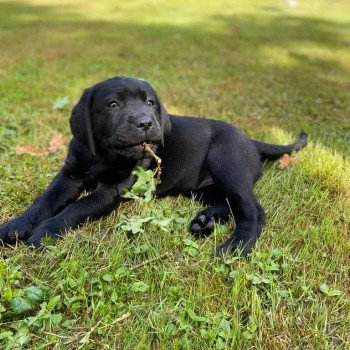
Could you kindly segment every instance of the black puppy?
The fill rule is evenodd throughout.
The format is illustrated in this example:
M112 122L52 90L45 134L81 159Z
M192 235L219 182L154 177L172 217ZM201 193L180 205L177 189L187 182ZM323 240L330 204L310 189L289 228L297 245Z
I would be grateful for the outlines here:
M197 237L210 235L216 222L226 222L232 212L237 226L231 236L217 248L217 253L236 252L238 247L241 255L246 255L261 232L264 224L265 214L253 191L253 184L261 176L263 160L275 160L282 155L304 147L307 142L307 136L303 131L296 142L287 146L271 145L249 139L240 130L225 122L216 120L169 115L150 84L144 81L125 77L114 77L86 89L71 114L70 123L73 136L65 164L49 186L23 214L0 226L0 240L5 243L14 243L17 238L37 247L44 236L61 237L66 230L77 227L88 219L95 219L108 214L121 203L121 191L132 186L136 179L130 174L137 165L147 168L155 168L155 162L143 148L143 142L147 142L162 160L162 172L161 181L156 190L156 197L181 194L192 195L209 207L199 213L190 224L190 230ZM79 199L84 189L92 193Z

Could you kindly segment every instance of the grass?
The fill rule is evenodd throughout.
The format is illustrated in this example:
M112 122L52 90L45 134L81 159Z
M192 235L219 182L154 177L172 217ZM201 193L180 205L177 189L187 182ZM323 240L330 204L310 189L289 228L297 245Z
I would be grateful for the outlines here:
M26 155L18 157L13 150L18 142L46 145L53 134L60 132L69 137L68 113L84 88L113 75L141 77L150 81L172 113L213 116L232 122L253 137L272 142L288 143L303 128L310 134L310 142L297 165L282 172L275 163L267 164L262 178L255 189L267 213L267 224L248 260L213 260L215 246L231 233L233 223L216 227L214 235L207 239L193 242L186 226L200 208L197 202L179 197L154 201L127 203L108 217L68 233L63 241L48 244L44 251L30 251L22 245L0 250L0 349L237 349L348 349L350 342L349 234L350 230L350 104L349 3L345 0L330 1L321 0L299 1L297 8L289 8L284 1L225 1L163 0L118 2L103 0L96 2L29 0L25 1L0 1L0 192L1 198L0 223L23 211L48 184L61 165L61 154L50 156L44 160ZM61 109L52 108L56 100L66 98L70 102ZM134 234L126 233L128 225L136 228Z

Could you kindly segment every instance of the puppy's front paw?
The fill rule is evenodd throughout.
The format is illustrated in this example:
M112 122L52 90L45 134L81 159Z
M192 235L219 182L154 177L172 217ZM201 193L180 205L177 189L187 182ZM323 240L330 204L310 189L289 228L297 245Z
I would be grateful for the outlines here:
M0 244L7 244L12 243L12 241L9 236L9 227L8 223L6 223L1 225L0 226Z
M19 216L15 218L4 224L0 225L0 242L9 244L14 243L17 239L21 240L25 239L30 236L32 230L34 226L32 222L28 218Z
M203 213L200 213L191 221L190 226L190 230L192 234L195 238L206 237L210 235L213 232L215 224L215 218L212 216L210 217Z
M64 235L63 234L59 228L54 223L49 220L42 222L38 227L37 227L33 230L32 235L27 239L26 244L35 248L39 248L41 244L41 240L46 237L56 238L60 238Z

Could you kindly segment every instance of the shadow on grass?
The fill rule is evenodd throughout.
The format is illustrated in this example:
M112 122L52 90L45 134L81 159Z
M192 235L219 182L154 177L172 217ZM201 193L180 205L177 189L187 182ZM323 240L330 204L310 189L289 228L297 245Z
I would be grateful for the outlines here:
M3 53L2 68L16 74L7 77L5 87L14 84L16 89L25 89L23 69L40 70L44 73L30 78L44 95L48 83L58 90L65 90L67 85L73 86L77 97L82 88L97 81L113 75L130 75L147 79L159 90L170 110L174 112L194 115L216 115L228 120L247 130L255 137L261 136L268 127L275 126L295 133L302 128L308 131L313 139L318 139L327 146L345 154L350 152L349 72L345 65L346 55L348 24L312 17L291 16L281 11L265 11L256 15L216 16L204 18L190 25L171 25L171 17L167 24L137 21L134 17L102 21L86 19L71 6L31 6L23 2L0 2L0 27L3 39L0 48ZM16 102L16 95L11 95L6 102ZM118 12L117 7L109 10Z

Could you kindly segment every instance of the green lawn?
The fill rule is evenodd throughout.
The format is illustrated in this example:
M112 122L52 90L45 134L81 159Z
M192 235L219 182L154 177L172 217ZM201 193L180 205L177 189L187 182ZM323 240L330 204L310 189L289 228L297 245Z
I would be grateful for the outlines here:
M310 142L295 166L284 171L278 170L277 163L266 164L264 175L255 188L267 214L267 226L247 260L214 259L215 246L231 233L233 222L218 227L210 238L194 242L188 232L188 223L200 208L197 202L179 197L149 202L129 202L108 217L69 233L62 241L51 243L42 251L30 251L24 246L0 249L0 349L282 349L350 349L350 331L350 33L348 0L300 0L297 8L291 8L282 0L225 1L165 0L94 1L42 0L0 1L0 223L22 212L47 185L61 166L63 152L44 158L15 154L15 146L21 142L44 146L58 132L70 136L68 120L71 108L84 88L113 75L140 77L151 82L171 113L214 117L232 122L252 137L275 143L289 143L302 128L310 134ZM67 96L70 102L61 109L54 109L55 100ZM127 232L127 225L139 226L134 235ZM140 223L141 218L153 217L153 222Z

